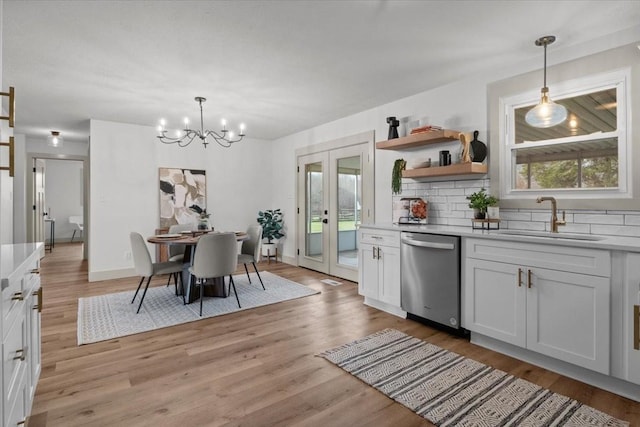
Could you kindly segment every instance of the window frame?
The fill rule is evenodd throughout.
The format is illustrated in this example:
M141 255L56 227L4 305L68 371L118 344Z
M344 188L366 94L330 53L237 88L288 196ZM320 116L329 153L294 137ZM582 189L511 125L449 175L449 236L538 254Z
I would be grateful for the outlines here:
M539 89L533 89L511 96L499 98L499 146L501 151L499 168L500 184L500 198L506 200L519 200L534 199L541 195L560 197L564 199L629 199L633 197L632 186L631 108L628 102L631 98L630 87L631 72L630 67L618 70L587 76L554 84L551 90L552 99L559 100L607 89L616 88L617 106L617 122L616 131L601 133L595 139L593 134L574 136L516 144L515 139L515 110L539 102ZM535 146L564 144L586 140L602 139L618 137L618 187L606 189L579 188L553 189L516 189L514 180L516 166L515 159L517 150Z

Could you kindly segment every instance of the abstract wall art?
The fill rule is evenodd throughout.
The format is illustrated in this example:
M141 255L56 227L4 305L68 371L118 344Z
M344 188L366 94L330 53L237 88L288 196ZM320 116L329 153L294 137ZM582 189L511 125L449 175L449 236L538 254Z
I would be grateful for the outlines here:
M169 227L175 224L185 224L196 223L199 216L198 212L206 211L206 171L204 170L173 168L159 168L160 212L160 228Z

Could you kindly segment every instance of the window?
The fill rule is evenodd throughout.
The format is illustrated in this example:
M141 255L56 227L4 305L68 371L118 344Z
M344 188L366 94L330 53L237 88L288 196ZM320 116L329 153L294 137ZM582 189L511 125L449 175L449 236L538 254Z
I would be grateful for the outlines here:
M605 74L555 85L550 89L553 102L564 105L568 111L568 118L564 123L548 128L534 128L524 121L525 114L539 101L539 92L529 92L502 100L503 114L501 147L507 151L503 154L501 197L507 199L532 198L542 194L560 195L564 198L630 198L631 193L627 175L630 168L630 140L627 136L628 100L627 88L628 70Z

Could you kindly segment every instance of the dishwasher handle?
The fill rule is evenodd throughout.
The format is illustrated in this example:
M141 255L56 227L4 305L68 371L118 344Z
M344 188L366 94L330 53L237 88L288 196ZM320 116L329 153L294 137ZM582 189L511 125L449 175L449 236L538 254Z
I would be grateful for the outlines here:
M413 246L428 248L448 250L452 250L455 249L455 245L451 243L443 243L414 240L406 237L402 237L402 243L404 243Z

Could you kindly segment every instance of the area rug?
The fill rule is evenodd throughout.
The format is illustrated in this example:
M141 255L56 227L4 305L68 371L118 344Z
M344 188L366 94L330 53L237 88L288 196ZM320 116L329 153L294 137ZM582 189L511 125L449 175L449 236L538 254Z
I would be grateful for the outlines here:
M325 358L438 426L628 426L629 423L619 420L570 398L552 392L532 383L392 329L386 329L318 355Z
M226 298L205 297L203 304L203 316L199 316L200 301L184 306L181 298L176 296L174 287L160 286L148 289L140 313L136 314L142 291L139 293L134 304L130 304L137 285L137 279L132 279L132 291L123 292L78 299L78 327L77 331L78 345L86 344L139 333L239 311L313 295L320 292L265 271L260 273L267 290L263 290L256 275L252 273L252 283L250 284L246 275L235 275L234 280L242 308L239 308L233 292Z

